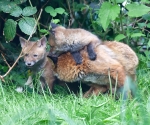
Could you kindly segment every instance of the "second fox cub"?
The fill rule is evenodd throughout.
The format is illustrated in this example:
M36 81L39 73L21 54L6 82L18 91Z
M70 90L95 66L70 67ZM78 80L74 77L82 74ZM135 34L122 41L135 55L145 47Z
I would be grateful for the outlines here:
M52 61L48 58L47 59L46 48L46 41L47 43L46 37L42 37L41 39L36 42L28 41L25 39L21 37L20 36L20 41L22 49L23 49L24 59L25 65L35 74L39 72L40 71L42 71L42 73L40 77L41 87L41 89L45 88L47 85L52 92L53 85L53 81L55 80L52 69L53 69ZM29 76L28 81L27 80L26 85L28 85L32 86L32 76Z
M65 27L56 25L57 24L51 23L51 25L52 29L50 30L51 34L50 40L49 38L51 48L50 53L50 55L57 56L65 52L71 52L72 55L77 65L82 63L82 58L79 51L85 47L86 46L87 46L87 50L90 60L95 60L96 58L96 54L94 50L94 49L97 45L101 44L101 42L96 35L93 34L88 31L79 28L75 29L66 29Z

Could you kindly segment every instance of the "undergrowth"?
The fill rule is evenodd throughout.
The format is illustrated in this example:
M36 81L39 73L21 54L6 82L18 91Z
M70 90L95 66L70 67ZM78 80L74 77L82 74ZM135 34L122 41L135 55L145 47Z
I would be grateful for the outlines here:
M9 84L1 84L0 91L0 124L3 125L147 125L150 121L149 116L150 118L150 97L149 99L150 91L150 87L149 83L150 79L150 71L139 70L137 83L139 95L135 98L127 101L117 100L113 99L110 95L105 94L105 95L94 96L89 98L83 98L81 91L78 96L72 93L67 94L66 90L62 88L57 90L54 94L47 95L49 94L40 95L35 92L29 92L27 91L23 93L17 93L15 90L15 86L9 86Z

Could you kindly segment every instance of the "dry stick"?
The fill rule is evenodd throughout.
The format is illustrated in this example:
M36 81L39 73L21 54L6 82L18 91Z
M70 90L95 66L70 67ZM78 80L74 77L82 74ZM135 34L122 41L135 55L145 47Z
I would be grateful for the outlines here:
M2 53L1 52L1 56L2 56L4 61L10 69L10 67L11 67L8 63L6 59Z
M110 73L110 69L109 67L108 72L109 81L110 87L110 91L111 97L112 99L112 85Z
M4 76L5 78L14 67L18 61L22 56L23 49L22 49L18 57L14 63L4 75L0 75L0 78L3 82L4 80ZM28 42L29 40L32 36L35 29L41 16L41 14L43 10L42 8L40 12L40 13L36 22L36 24L35 24L33 29L28 39Z
M114 92L114 99L116 96L116 94L118 82L118 72L116 72L117 76L116 74L116 80Z
M69 21L69 26L67 27L69 27L73 24L75 20L70 7L69 1L67 0L67 4L68 6L71 19Z

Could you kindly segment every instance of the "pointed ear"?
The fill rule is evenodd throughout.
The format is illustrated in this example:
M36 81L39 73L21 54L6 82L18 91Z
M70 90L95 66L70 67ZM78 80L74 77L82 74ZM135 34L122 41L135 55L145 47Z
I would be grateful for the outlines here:
M27 40L22 37L19 37L20 43L22 48L24 48L26 44Z
M45 49L46 45L47 39L45 36L41 38L37 43L38 47L44 47Z
M50 26L53 30L54 29L57 27L58 27L58 25L52 22L51 21Z

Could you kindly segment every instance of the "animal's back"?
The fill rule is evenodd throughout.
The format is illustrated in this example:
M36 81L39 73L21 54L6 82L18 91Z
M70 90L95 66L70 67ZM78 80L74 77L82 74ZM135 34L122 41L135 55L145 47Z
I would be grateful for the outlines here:
M57 76L62 80L69 82L80 80L82 80L86 76L90 74L96 74L95 78L96 76L97 78L97 74L102 75L108 75L108 70L110 69L112 73L113 76L114 74L114 80L116 76L115 74L117 73L114 71L117 71L119 75L120 82L122 82L122 85L125 79L125 75L129 73L129 75L134 74L135 74L135 70L138 64L138 59L136 55L131 48L126 45L122 43L114 42L106 42L102 45L100 45L95 48L95 51L97 55L97 59L94 61L89 60L88 56L85 50L81 51L81 52L83 59L83 63L80 65L76 65L70 53L64 54L59 57L58 60L56 71Z
M72 45L76 44L78 48L75 49L78 50L79 50L79 48L81 49L85 46L92 42L94 46L95 46L101 43L101 42L97 36L88 31L83 29L78 28L76 29L66 29L65 33L65 37L66 41L65 39L66 44L68 44Z
M115 42L104 42L104 46L105 45L115 53L115 59L117 60L123 65L127 72L132 73L130 74L135 73L134 69L136 68L139 62L138 58L133 50L127 45L126 44L114 41Z

